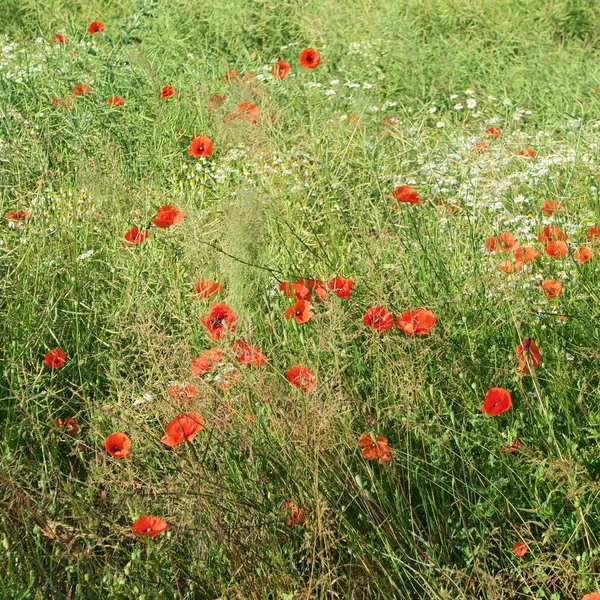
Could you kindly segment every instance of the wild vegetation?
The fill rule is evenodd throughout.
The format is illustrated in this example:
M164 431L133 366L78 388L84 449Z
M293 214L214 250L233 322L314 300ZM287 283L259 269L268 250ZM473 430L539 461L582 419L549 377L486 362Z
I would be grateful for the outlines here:
M592 0L431 0L315 1L0 0L0 421L3 427L0 475L1 598L226 599L600 599L600 350L599 247L600 7Z

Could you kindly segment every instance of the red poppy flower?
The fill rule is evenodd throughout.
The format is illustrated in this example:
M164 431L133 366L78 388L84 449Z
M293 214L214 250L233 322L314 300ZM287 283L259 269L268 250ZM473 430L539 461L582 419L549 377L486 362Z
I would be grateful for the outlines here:
M513 551L516 556L520 557L524 556L527 552L528 548L526 544L522 542L516 542L513 547Z
M164 205L158 209L156 218L152 220L153 224L160 228L167 228L172 226L181 222L187 214L182 212L179 208L173 205Z
M428 335L430 331L435 325L437 321L435 314L428 310L417 310L415 311L407 311L405 312L397 318L397 325L406 333L410 335Z
M413 187L407 185L403 185L396 188L392 195L401 203L416 204L422 202L417 191L412 188Z
M311 310L311 303L306 300L299 300L292 306L291 306L286 310L285 315L286 319L294 318L298 324L302 324L307 322L311 319L314 314Z
M284 503L284 508L290 511L289 518L287 522L287 526L291 527L298 523L305 523L306 518L305 514L304 509L298 506L294 502L288 501Z
M150 233L148 230L140 230L136 227L134 227L128 231L123 235L127 243L123 246L127 247L129 245L138 245L144 242L148 237Z
M502 388L495 387L488 390L483 405L478 409L489 415L496 416L509 410L512 405L512 400L508 391Z
M203 431L203 417L194 411L188 413L180 414L167 424L166 429L166 435L161 438L162 442L169 447L173 447L185 441L192 442L198 432Z
M595 593L586 594L581 600L600 600L600 592L593 592ZM598 88L597 91L600 91Z
M235 69L233 69L228 72L223 73L222 76L222 81L225 83L231 83L238 80L238 71Z
M289 64L283 61L279 61L273 65L271 72L274 77L284 80L290 72L291 68Z
M595 238L600 238L600 229L599 227L591 226L588 230L587 236L586 238L588 242L594 241Z
M477 154L482 154L488 151L489 147L489 143L484 140L482 140L474 144L472 151Z
M547 254L554 258L563 257L567 255L568 251L567 245L564 241L560 240L558 241L552 241L545 245L545 250Z
M52 368L58 368L62 367L65 362L67 358L66 353L61 349L57 348L50 351L45 355L44 364Z
M57 109L66 108L67 110L71 110L71 99L68 95L64 97L57 97L53 98L52 102L55 108Z
M526 148L528 149L523 149L518 152L518 155L521 156L531 158L535 157L535 153L536 154L534 150L530 148Z
M234 311L229 307L222 303L218 303L212 305L207 316L203 317L201 321L207 328L210 335L214 340L219 340L228 331L234 331L237 326L237 317Z
M72 90L73 95L79 97L83 96L85 94L89 94L91 93L91 89L86 85L82 84L77 84Z
M230 347L234 355L234 357L238 362L255 366L262 366L269 360L258 348L250 346L243 340L236 340Z
M104 24L98 21L95 21L91 23L90 24L87 30L89 34L95 34L99 32L104 32Z
M286 374L286 378L291 384L305 392L314 387L316 383L316 378L313 372L309 369L298 364L288 370Z
M112 96L107 99L107 104L112 107L121 107L124 105L124 101L123 97L119 96Z
M520 247L515 250L514 254L516 262L521 262L527 264L531 262L540 256L540 252L530 247Z
M319 300L324 300L327 295L327 291L325 285L321 280L309 279L299 279L297 284L304 286L310 290ZM298 296L298 289L296 285L293 286L297 293L296 292L297 298ZM298 298L299 299L309 299L307 298Z
M215 365L222 363L224 359L224 355L222 351L215 348L206 351L197 358L192 361L191 366L191 371L193 375L200 377L205 373L211 371Z
M226 94L211 94L209 98L209 103L208 107L210 111L215 110L225 101L227 97Z
M369 460L373 460L378 459L379 464L382 464L393 459L391 450L388 446L388 442L386 438L379 436L374 440L370 433L364 433L359 440L359 446L364 457Z
M501 447L501 453L507 453L513 455L517 455L518 451L519 443L517 438L514 438L512 445L508 447L502 446Z
M9 224L13 224L15 225L20 224L24 224L26 219L30 218L31 213L27 211L19 211L13 210L6 213L4 217Z
M133 532L139 535L145 535L155 537L160 533L168 529L168 524L161 518L153 516L142 516L133 524L132 529Z
M523 269L523 263L519 261L512 262L507 260L501 262L498 266L499 270L509 274L522 271Z
M260 109L258 105L252 102L246 101L239 104L235 111L229 115L224 120L225 123L229 123L235 120L240 119L244 120L254 125L258 123L257 119L260 113Z
M541 365L542 357L536 344L528 337L524 339L523 343L518 346L516 350L520 360L519 371L524 374L529 374L530 372L529 367L536 369Z
M300 53L299 57L299 61L302 67L309 69L315 69L320 63L320 55L315 49L311 48L307 48Z
M488 252L494 252L499 248L498 241L498 237L494 236L486 238L485 246Z
M394 317L388 310L380 306L369 308L363 318L363 322L368 326L377 330L384 331L391 329L394 325Z
M574 252L573 256L575 260L581 263L584 263L588 261L593 257L593 253L591 249L586 246L584 246Z
M191 403L193 399L197 397L199 393L197 389L191 384L178 384L180 385L167 386L167 390L169 394L173 397L177 399L180 405L189 404Z
M194 288L195 293L197 299L206 299L223 292L226 287L222 284L217 283L210 280L202 279L195 283Z
M543 243L547 243L553 241L557 241L561 240L568 241L568 235L563 232L558 226L545 226L542 231L538 233L538 240Z
M354 284L354 280L340 277L334 277L329 281L328 286L331 291L338 296L342 298L350 298L351 290Z
M544 280L541 285L541 288L544 292L548 298L553 299L562 294L563 289L563 285L561 282L554 280Z
M131 440L126 434L120 432L116 432L109 435L105 440L104 446L107 452L113 456L113 457L121 459L130 456Z
M174 95L175 94L175 90L172 86L168 85L166 85L162 87L160 91L160 95L161 99L166 99Z
M561 210L562 206L560 202L556 200L545 200L543 204L540 206L540 210L544 212L549 216L553 215L554 211Z
M60 34L55 34L52 39L53 43L55 44L59 44L59 43L64 45L68 44L68 39L66 35Z
M191 140L188 152L189 156L200 157L205 156L207 157L212 155L213 149L213 142L209 137L198 135Z
M503 232L498 238L498 245L499 249L508 252L514 251L519 246L519 242L515 240L514 235L509 232Z
M56 423L59 428L64 430L67 433L72 436L76 436L80 429L80 425L76 419L68 417L64 419L64 420L60 418L56 419Z
M502 134L501 129L496 127L490 127L484 132L489 136L494 139L498 139Z

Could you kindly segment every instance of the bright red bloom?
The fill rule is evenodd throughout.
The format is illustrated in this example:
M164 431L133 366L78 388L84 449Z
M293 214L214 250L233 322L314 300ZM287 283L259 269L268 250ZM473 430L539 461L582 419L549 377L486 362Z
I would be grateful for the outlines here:
M156 218L152 220L153 224L160 228L167 228L172 226L181 222L187 214L182 212L179 208L173 205L164 205L158 209Z
M64 45L68 44L68 39L66 35L60 34L55 34L52 40L54 44L59 44L59 43Z
M531 262L540 256L540 252L530 247L520 247L515 250L514 254L516 262L521 262L527 264Z
M540 206L540 210L544 212L549 216L553 215L554 211L561 210L562 206L560 202L556 200L545 200L543 204Z
M62 367L65 362L67 358L66 353L61 349L57 348L50 351L45 355L44 364L52 368L58 368Z
M211 156L213 151L213 142L209 137L198 135L191 140L190 145L188 151L188 155L196 157Z
M162 87L160 91L160 95L161 99L166 99L174 95L175 94L175 90L172 86L168 85L166 85Z
M542 361L542 358L536 343L527 337L516 349L518 355L520 359L519 371L523 374L530 374L530 367L535 369L539 367Z
M228 331L234 331L237 326L237 317L234 311L229 307L222 303L218 303L212 305L207 316L203 317L201 321L207 328L210 335L214 340L219 340Z
M119 96L112 96L107 99L107 104L112 107L121 107L124 105L124 101L123 97Z
M80 425L76 419L68 417L64 419L64 420L60 418L56 419L56 423L59 428L64 430L67 433L72 436L76 436L80 429Z
M354 284L354 280L340 277L334 277L329 281L328 286L331 291L338 296L342 298L350 298L351 290Z
M512 405L512 400L508 391L502 388L495 387L488 390L483 405L478 409L489 415L496 416L509 410Z
M600 238L600 227L591 226L588 230L586 240L590 242L597 238Z
M523 149L518 152L518 155L521 156L531 158L535 157L535 153L536 154L534 150L530 148L526 148L528 149Z
M169 447L173 447L185 441L192 442L198 432L203 431L203 417L194 411L188 413L180 414L167 424L166 429L166 435L161 438L162 442Z
M71 97L67 96L63 97L57 97L53 98L52 102L55 108L57 109L66 108L67 110L71 110Z
M197 299L206 299L223 292L226 287L222 284L217 283L210 280L202 279L195 283L194 288L195 293Z
M104 446L107 452L113 456L113 457L121 459L130 456L131 440L126 434L120 432L116 432L109 435L105 440Z
M397 318L397 325L406 333L410 335L428 335L430 331L436 324L437 320L435 315L432 311L426 310L418 310L414 311L407 311L405 312Z
M153 516L142 516L133 524L132 529L133 532L139 535L147 535L155 538L158 534L168 529L168 524L161 518Z
M307 300L298 300L295 304L287 309L285 315L286 319L291 319L293 316L298 324L302 324L307 322L311 319L314 314L311 310L311 303Z
M90 24L87 30L89 34L95 34L99 32L104 32L104 24L98 21L95 21L91 23Z
M600 600L600 592L592 592L594 593L587 594L583 597L582 598L581 600ZM598 88L597 91L599 91Z
M392 195L401 203L416 204L422 202L417 191L412 188L413 187L407 185L403 185L396 188Z
M523 263L520 261L515 261L513 264L510 260L506 260L501 262L498 266L499 270L509 274L522 271L523 269Z
M563 232L558 226L545 226L542 231L538 233L538 240L543 243L547 243L553 241L557 241L561 240L568 241L568 235Z
M386 331L394 327L394 318L391 312L380 306L376 307L373 307L367 310L363 318L363 322L368 326L377 330Z
M567 244L564 241L561 240L557 241L552 241L546 244L545 249L546 253L554 258L563 257L567 256L568 250Z
M544 292L548 298L553 299L562 294L563 286L561 282L554 280L544 280L541 285L541 288Z
M269 360L258 348L250 346L243 340L236 340L230 347L234 355L234 357L238 362L255 366L262 366Z
M279 61L273 65L271 72L274 77L284 80L290 72L291 68L289 64L283 61Z
M191 403L193 399L197 397L199 393L197 389L191 384L178 384L180 385L167 386L167 390L169 394L173 397L177 399L180 405L189 404Z
M222 81L225 83L231 83L238 80L238 71L235 69L233 69L228 72L223 73L222 76Z
M307 48L300 53L299 57L299 61L302 67L309 69L315 69L320 63L320 55L315 49L311 48Z
M309 279L299 279L297 283L304 286L310 290L318 299L323 300L327 297L327 291L325 285L321 280ZM295 290L297 286L293 286ZM298 291L297 294L298 297Z
M509 232L503 232L498 238L498 245L500 249L506 252L510 252L514 250L519 247L519 242L515 240L514 235Z
M314 387L316 383L316 378L313 372L309 369L298 364L288 370L286 374L286 378L291 384L305 392Z
M489 136L494 139L501 137L502 133L500 128L494 127L490 127L484 132Z
M191 366L191 371L193 375L200 377L205 373L211 371L215 365L222 363L224 359L224 355L222 351L215 348L206 351L200 356L192 361Z
M584 263L588 261L593 257L593 253L591 249L586 246L582 246L581 249L576 250L573 255L574 259L580 263Z
M125 248L129 245L138 245L144 242L148 237L150 233L148 230L140 230L136 227L134 227L128 231L124 234L124 238L126 241Z
M212 111L212 110L216 110L226 99L227 98L226 94L211 94L209 98L209 102L208 109Z
M27 211L19 211L13 210L6 213L4 217L8 222L10 224L24 224L26 219L30 218L31 213Z
M359 440L359 446L364 457L369 460L373 460L378 459L379 464L382 464L393 459L391 450L388 446L388 442L386 438L378 435L375 441L370 433L364 433Z
M514 552L516 556L521 557L525 555L527 553L528 549L527 545L523 542L516 542L513 547L513 552Z
M89 94L91 93L91 89L86 85L82 84L77 84L72 90L73 95L79 97L83 96L85 94Z

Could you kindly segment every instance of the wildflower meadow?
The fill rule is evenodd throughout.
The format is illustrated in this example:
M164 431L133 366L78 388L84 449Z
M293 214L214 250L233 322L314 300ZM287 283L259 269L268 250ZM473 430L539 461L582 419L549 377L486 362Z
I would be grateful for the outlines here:
M0 0L0 599L11 600L81 599L600 600L600 5L593 0L204 0Z

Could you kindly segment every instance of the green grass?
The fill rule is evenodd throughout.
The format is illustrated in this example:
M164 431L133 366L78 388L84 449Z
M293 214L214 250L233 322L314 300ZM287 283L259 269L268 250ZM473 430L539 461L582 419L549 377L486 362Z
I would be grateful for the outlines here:
M599 243L585 241L589 226L600 225L598 7L592 0L304 2L141 2L0 0L0 216L14 209L32 212L24 228L0 223L0 417L3 435L0 474L0 597L11 599L74 598L457 599L576 599L600 589L600 360ZM346 276L356 281L349 300L329 294L303 326L283 316L291 301L278 288L280 282ZM167 423L183 410L166 390L170 382L190 382L200 391L192 406L206 421L194 441L169 449L160 441ZM375 331L362 324L366 309L380 305L398 315L418 307L435 312L438 322L428 337ZM193 284L203 277L227 285L222 300L239 316L236 334L213 342L201 322L213 301L194 299ZM512 254L485 252L485 240L506 231L542 254L520 272L508 275L497 267ZM212 376L192 377L190 361L214 346L222 349L241 375L232 388L221 390ZM569 233L569 255L559 260L547 255L536 234L549 223ZM363 458L357 441L365 431L387 438L394 458L383 465ZM269 356L263 368L236 364L228 347L234 339L245 339ZM507 388L513 399L512 410L493 418L477 410L491 387ZM530 376L519 373L516 347L528 336L540 347L544 362ZM155 540L133 535L131 525L141 515L159 515L170 527ZM287 383L285 372L298 362L316 373L317 386L306 394ZM118 461L104 450L104 438L116 430L132 438L132 456ZM175 204L188 214L182 223L163 231L149 224L164 204ZM199 133L214 140L214 154L205 160L187 156L190 139ZM260 105L258 124L224 120L244 100ZM398 206L391 194L397 185L417 188L424 204ZM300 68L298 54L305 46L319 49L322 63L313 72ZM152 229L144 245L124 248L124 233L134 226ZM53 370L42 363L46 352L59 346L69 355L63 367ZM258 75L255 85L227 84L221 75L230 70ZM543 278L563 281L564 293L552 301L538 289ZM291 63L292 73L282 82L269 71L277 59ZM305 510L306 522L288 526L289 500ZM549 217L538 209L545 199L558 199L564 207ZM73 437L55 424L76 417L82 429ZM92 37L85 30L93 19L105 23L105 34ZM596 255L582 264L572 254L586 244ZM210 94L228 95L216 110L208 110ZM74 99L71 89L82 82L92 94ZM105 101L114 94L124 97L124 107L110 108ZM54 33L67 34L68 46L52 46ZM503 129L499 140L484 136L490 125ZM176 95L163 101L158 92L169 83ZM523 558L512 553L519 540L529 547ZM518 437L518 455L500 452ZM471 150L483 138L490 144L486 153ZM72 106L53 106L53 99L69 96ZM517 156L525 147L536 150L533 160Z

